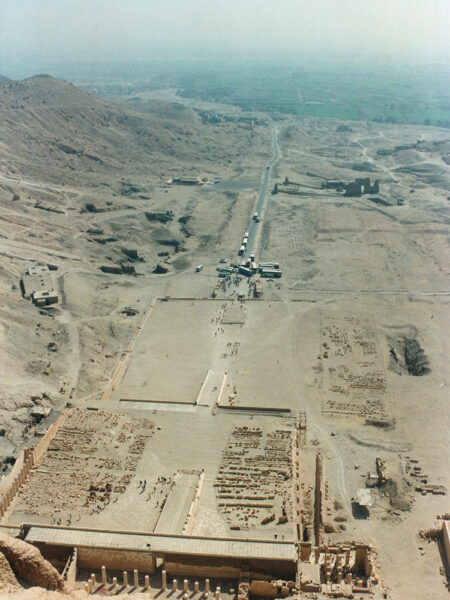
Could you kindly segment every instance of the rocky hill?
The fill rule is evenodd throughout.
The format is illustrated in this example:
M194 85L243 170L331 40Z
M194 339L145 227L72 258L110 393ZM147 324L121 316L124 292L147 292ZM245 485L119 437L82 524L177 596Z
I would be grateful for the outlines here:
M171 175L191 175L257 181L271 148L269 128L241 123L204 124L194 110L172 102L135 101L131 106L103 100L69 83L40 75L22 81L0 80L0 294L0 353L3 367L0 377L0 479L11 467L22 445L34 445L37 428L45 428L40 412L63 410L68 402L97 397L108 380L120 354L125 349L148 302L150 293L165 293L173 275L203 261L214 251L229 253L240 237L239 214L249 214L254 197L248 192L241 194L215 191L213 186L169 186L166 182ZM43 311L22 297L19 283L24 270L35 264L52 264L61 302Z
M93 173L104 174L132 172L149 175L176 172L188 161L193 168L208 160L231 161L240 146L247 151L238 138L241 131L234 137L230 127L226 136L217 135L217 131L202 124L195 111L175 104L165 105L155 103L150 111L140 112L119 104L101 99L81 90L69 83L44 75L38 75L22 81L2 80L0 87L0 157L2 174L25 175L47 181L77 182L81 170L86 177Z

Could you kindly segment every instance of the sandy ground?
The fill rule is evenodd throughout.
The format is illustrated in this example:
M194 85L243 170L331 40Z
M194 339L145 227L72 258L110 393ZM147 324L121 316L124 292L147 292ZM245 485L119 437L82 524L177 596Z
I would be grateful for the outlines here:
M65 163L56 165L68 174L64 186L51 175L53 169L28 171L19 160L16 172L5 170L1 184L0 286L5 299L0 316L0 342L5 365L0 382L5 400L2 412L6 435L0 438L2 457L14 456L21 446L31 441L38 426L29 413L36 404L60 410L67 405L102 408L152 420L157 428L125 494L106 511L81 517L84 525L112 524L119 518L131 528L130 503L140 502L154 528L161 508L147 503L137 484L145 477L148 485L163 473L170 480L178 470L204 469L206 473L191 532L206 535L229 532L230 523L218 507L214 483L235 425L258 426L265 432L291 427L289 416L237 414L236 407L284 408L308 414L302 490L306 501L316 450L324 453L328 483L329 541L358 540L375 544L383 579L393 599L442 598L445 592L438 546L420 541L418 531L432 526L448 506L447 496L418 493L410 467L419 463L429 484L450 486L445 456L448 445L448 306L448 168L442 159L448 132L430 127L351 123L351 132L337 133L338 121L285 119L277 124L282 157L270 180L281 184L285 176L301 185L301 195L268 194L256 258L280 262L283 279L263 282L263 301L245 301L245 314L226 320L227 299L207 300L217 282L216 266L220 257L233 260L250 221L258 191L218 191L212 186L167 186L171 155L144 157L133 172L103 167L87 171L83 185ZM271 152L269 127L260 126L255 132L235 123L202 133L194 162L177 155L177 165L204 176L258 182ZM36 261L55 264L63 303L43 313L21 298L18 283L22 269ZM382 493L375 490L368 518L355 518L354 500L369 471L374 471L376 456L384 459L393 485ZM365 176L380 180L380 203L368 196L349 198L320 186L324 179L349 181ZM426 373L418 376L406 349L413 339L426 356ZM229 154L226 161L205 152L209 136L220 136ZM186 299L158 301L127 358L127 349L155 296ZM109 400L101 400L113 372L123 357L128 359ZM137 276L101 273L101 265L134 265ZM273 535L273 528L252 524L252 536ZM143 260L130 261L123 249L135 249ZM169 268L166 274L151 273L158 262ZM131 193L123 178L140 189ZM283 535L290 536L290 525L283 525ZM97 213L85 208L94 203ZM47 347L55 341L56 353Z

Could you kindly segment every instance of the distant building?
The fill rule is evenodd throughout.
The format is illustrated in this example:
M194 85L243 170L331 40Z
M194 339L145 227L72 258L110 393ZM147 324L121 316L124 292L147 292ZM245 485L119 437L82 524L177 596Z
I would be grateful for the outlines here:
M53 304L59 302L59 297L52 274L47 266L39 265L40 266L30 267L24 272L21 283L24 298L30 300L38 306L43 306Z
M361 184L356 181L350 183L345 186L345 191L344 196L349 197L360 197L362 193L361 190Z
M183 185L201 185L204 183L202 179L201 178L197 176L198 177L176 177L172 179L172 183Z
M344 192L344 196L351 197L359 197L364 194L375 194L379 193L379 182L377 179L372 186L369 177L357 178L352 182L347 183L340 181L327 180L322 182L322 189L334 189L338 192Z

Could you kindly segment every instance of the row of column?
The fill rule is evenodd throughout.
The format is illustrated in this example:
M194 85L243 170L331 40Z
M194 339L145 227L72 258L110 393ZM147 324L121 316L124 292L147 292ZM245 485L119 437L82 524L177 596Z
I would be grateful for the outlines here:
M24 448L23 464L17 476L15 477L6 493L2 497L0 500L0 518L3 517L15 496L25 481L31 469L36 466L39 458L43 454L60 425L67 415L62 415L58 421L50 426L44 437L35 449Z
M0 518L3 517L15 496L25 481L30 471L35 465L35 455L33 450L29 449L24 449L24 453L23 464L18 474L12 482L9 488L0 500Z
M85 585L85 591L91 594L96 590L97 584L95 572L93 573ZM161 574L161 590L165 592L168 588L167 583L167 573L164 569ZM189 579L183 579L183 599L187 600L189 591ZM139 587L139 572L135 569L133 572L133 588L136 589ZM107 585L107 575L105 566L101 566L102 587ZM128 571L123 571L123 578L121 587L125 588L129 587L128 575ZM211 591L209 579L205 579L205 585L204 598L208 598ZM143 590L149 590L150 586L149 576L145 575ZM111 590L115 589L119 585L117 577L113 577L112 579ZM171 588L173 592L178 591L178 584L177 579L173 579ZM221 588L216 586L215 595L215 600L220 600L221 596ZM194 592L199 593L199 581L194 581Z
M337 583L341 585L343 578L343 568L348 565L349 561L349 552L345 556L339 553L336 557L336 569ZM333 568L331 564L331 554L326 553L324 562L325 578L326 582L328 583L332 581L332 576ZM347 572L345 579L345 584L352 584L352 572ZM362 579L357 581L357 587L363 587L364 583Z
M8 490L0 500L0 519L4 516L13 499L25 481L31 469L36 466L40 458L48 447L50 443L60 426L71 411L66 411L57 421L50 426L40 443L34 449L26 448L24 450L23 464L18 474L14 479Z

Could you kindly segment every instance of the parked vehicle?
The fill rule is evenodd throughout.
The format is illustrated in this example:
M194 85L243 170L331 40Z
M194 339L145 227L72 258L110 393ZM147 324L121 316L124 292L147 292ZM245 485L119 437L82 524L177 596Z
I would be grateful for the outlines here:
M239 268L239 273L248 277L250 277L253 275L253 271L250 269L241 265Z
M270 278L281 278L282 274L281 270L277 269L269 268L265 268L261 269L260 267L260 273L261 277Z

